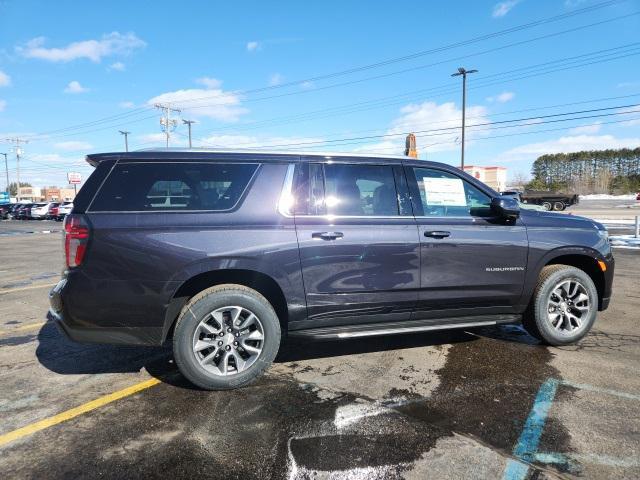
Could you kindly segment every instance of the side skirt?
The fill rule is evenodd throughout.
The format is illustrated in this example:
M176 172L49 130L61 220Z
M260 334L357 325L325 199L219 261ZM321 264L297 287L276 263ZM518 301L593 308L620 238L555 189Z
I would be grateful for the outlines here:
M400 334L438 330L468 328L521 322L522 315L485 315L481 316L471 316L437 319L428 319L380 323L330 327L289 331L289 337L298 338L306 338L319 340L344 339L374 336Z

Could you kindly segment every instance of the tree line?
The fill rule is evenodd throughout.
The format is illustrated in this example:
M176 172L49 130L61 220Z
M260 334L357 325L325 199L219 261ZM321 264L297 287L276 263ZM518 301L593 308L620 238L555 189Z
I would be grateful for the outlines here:
M527 185L527 189L556 191L563 190L569 190L578 194L601 193L624 194L640 191L640 147L633 149L628 148L542 155L535 160L532 167L532 181Z

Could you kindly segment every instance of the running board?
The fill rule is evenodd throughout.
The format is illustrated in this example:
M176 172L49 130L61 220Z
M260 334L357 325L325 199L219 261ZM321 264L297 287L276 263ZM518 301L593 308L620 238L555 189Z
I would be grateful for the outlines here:
M487 326L509 323L516 323L521 321L521 315L502 315L469 316L443 319L430 319L366 324L330 327L289 331L288 337L318 339L344 339L386 335L403 334L408 333Z

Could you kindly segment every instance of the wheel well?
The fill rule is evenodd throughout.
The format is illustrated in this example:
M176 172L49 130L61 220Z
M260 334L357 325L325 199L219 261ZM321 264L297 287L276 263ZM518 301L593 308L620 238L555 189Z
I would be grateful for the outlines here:
M547 263L547 265L551 265L560 264L572 266L580 269L587 273L593 281L598 293L599 307L601 309L605 281L604 274L599 267L596 259L585 255L564 255L554 258Z
M288 321L288 312L286 299L282 290L275 280L270 276L256 271L237 269L225 269L205 272L191 278L181 285L174 295L168 307L166 321L169 327L165 339L171 338L177 318L182 308L193 296L210 287L221 284L239 284L254 289L266 298L272 305L279 319L283 333L285 332Z

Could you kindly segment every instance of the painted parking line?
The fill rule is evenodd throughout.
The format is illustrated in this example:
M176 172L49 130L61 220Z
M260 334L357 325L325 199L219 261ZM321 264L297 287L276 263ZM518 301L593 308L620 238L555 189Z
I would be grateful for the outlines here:
M532 408L516 445L513 451L514 456L525 461L529 461L531 456L537 451L538 446L543 429L559 383L557 379L549 378L541 386L537 394ZM503 476L503 480L520 480L525 479L529 469L528 464L515 460L509 460L505 469Z
M36 329L43 326L48 322L36 322L38 323L33 323L14 328L4 330L0 330L0 336L12 335L12 334Z
M103 396L61 413L7 433L0 436L0 447L14 441L33 434L37 432L67 421L86 413L149 388L162 382L155 378L151 379L138 383L118 391Z
M28 290L37 289L48 287L52 287L56 285L54 282L53 284L33 285L35 286L22 287L3 290L0 290L0 294L6 294L15 292Z

